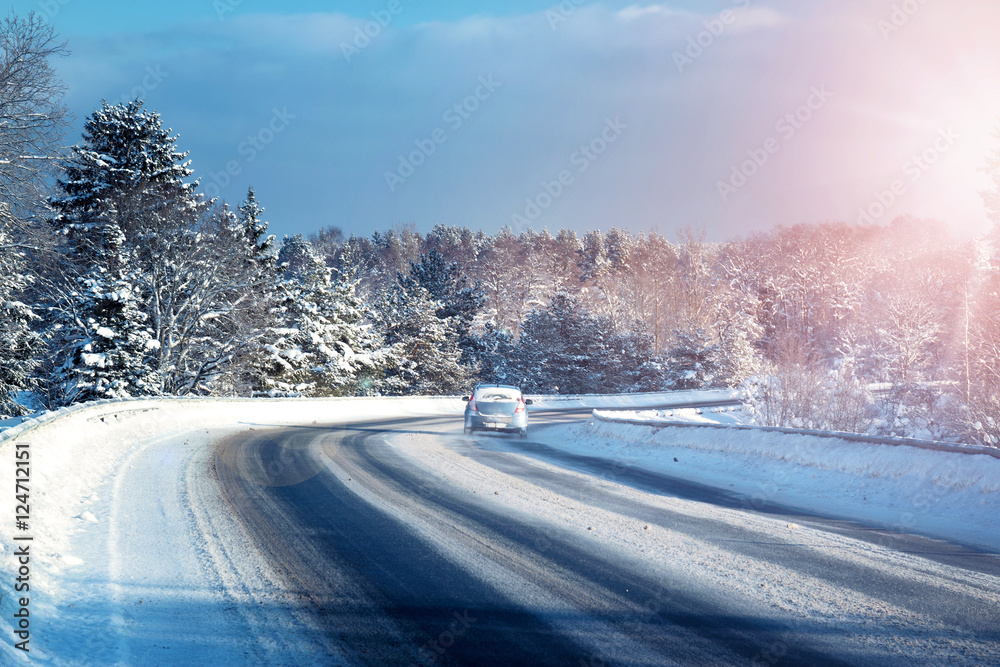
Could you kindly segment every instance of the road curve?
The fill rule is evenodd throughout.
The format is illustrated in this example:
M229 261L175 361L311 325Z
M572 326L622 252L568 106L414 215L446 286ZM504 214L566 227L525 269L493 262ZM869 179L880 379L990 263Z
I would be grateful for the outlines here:
M540 442L490 435L462 436L460 418L413 418L372 423L249 430L218 443L213 471L229 510L332 647L331 652L359 665L481 665L922 664L986 664L1000 662L1000 634L994 617L1000 597L1000 567L996 557L911 536L886 539L873 529L769 507L746 509L740 497L596 458L566 456ZM582 415L533 415L533 429L559 429Z

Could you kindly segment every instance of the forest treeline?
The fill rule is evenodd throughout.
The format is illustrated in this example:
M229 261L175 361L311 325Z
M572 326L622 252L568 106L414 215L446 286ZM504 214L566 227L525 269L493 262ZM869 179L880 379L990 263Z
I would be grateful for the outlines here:
M252 187L239 203L207 199L161 117L138 101L101 105L86 119L82 138L68 151L58 149L67 118L50 60L65 52L43 21L10 15L2 24L5 66L0 77L0 416L103 398L151 396L316 396L459 394L480 381L514 383L532 393L608 393L715 387L739 387L758 423L1000 443L1000 260L996 233L972 241L953 238L946 224L900 216L889 225L805 224L712 244L698 229L682 229L673 241L657 233L504 230L492 235L462 227L436 227L425 235L408 226L349 238L336 228L275 240ZM990 193L986 207L996 216L997 193ZM999 158L990 173L1000 187Z

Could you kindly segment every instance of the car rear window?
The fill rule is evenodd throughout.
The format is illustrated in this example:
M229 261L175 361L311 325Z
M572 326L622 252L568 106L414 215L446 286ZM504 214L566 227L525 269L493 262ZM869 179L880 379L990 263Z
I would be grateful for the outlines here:
M516 401L520 400L521 395L519 391L515 389L505 388L481 388L477 390L475 397L476 401Z

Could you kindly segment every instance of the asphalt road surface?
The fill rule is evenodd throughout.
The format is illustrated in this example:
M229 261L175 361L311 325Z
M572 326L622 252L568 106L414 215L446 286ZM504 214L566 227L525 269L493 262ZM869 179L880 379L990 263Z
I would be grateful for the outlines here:
M547 444L544 434L585 419L589 413L535 411L528 440L492 434L462 435L460 417L416 418L383 422L252 430L218 443L213 468L229 510L329 642L331 653L361 665L596 665L1000 664L1000 558L957 545L891 533L833 518L801 514L777 505L757 506L737 495L598 458L564 454Z

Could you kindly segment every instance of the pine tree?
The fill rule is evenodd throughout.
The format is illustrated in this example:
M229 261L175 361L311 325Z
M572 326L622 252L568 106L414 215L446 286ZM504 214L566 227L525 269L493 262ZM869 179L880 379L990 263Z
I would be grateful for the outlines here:
M265 370L259 391L273 395L337 396L371 394L379 392L389 355L377 331L368 323L369 313L356 292L357 281L347 275L334 273L300 235L285 239L278 257L281 276L276 288L275 315L276 324L270 330L261 348Z
M475 318L485 302L485 297L479 283L469 287L467 277L460 274L457 262L447 262L442 254L436 250L432 250L416 262L411 261L411 268L408 276L398 278L399 283L405 290L413 292L420 288L426 290L430 298L440 303L436 313L440 320L452 320L458 336L458 344L463 353L463 363L471 366L473 342L470 333Z
M383 295L379 310L379 323L387 344L391 346L394 359L386 378L386 393L402 395L440 395L457 394L469 390L473 384L477 369L463 363L463 352L459 345L459 316L439 317L445 306L433 298L428 290L419 285L410 285L408 289L399 283Z
M258 203L252 185L248 190L245 200L239 205L239 227L243 240L246 245L246 254L247 260L261 269L266 270L271 268L275 262L274 249L274 235L267 235L269 223L263 218L264 210Z
M698 389L710 386L717 386L721 369L719 345L707 331L699 326L690 325L675 332L676 343L669 353L669 371L673 389Z
M665 382L665 370L663 362L655 352L653 337L640 322L635 322L628 332L618 333L609 330L604 334L609 342L605 345L606 357L601 371L602 391L614 393L651 392L663 390Z
M56 384L63 389L62 402L98 397L190 391L212 373L213 365L191 352L205 341L207 335L192 323L209 323L204 315L218 305L205 297L208 278L192 279L191 265L198 263L218 271L220 263L205 262L210 243L197 232L206 207L195 191L196 183L184 182L193 173L157 113L146 111L140 101L113 105L104 103L85 122L82 144L73 147L58 183L60 195L49 200L56 213L53 224L68 240L63 280L53 282L49 294L51 312L57 314L52 337L54 355L64 357ZM147 364L147 369L134 368L133 364ZM187 307L198 302L203 310Z
M543 393L577 394L596 393L602 385L599 367L603 365L602 353L604 347L600 324L583 309L575 298L562 292L557 294L547 309L534 311L526 318L518 344L518 364L524 376L528 391Z
M57 213L53 223L67 236L68 281L52 290L57 312L79 313L87 304L73 303L83 292L74 288L77 281L102 268L105 275L133 281L137 303L156 342L148 361L157 372L161 392L178 395L244 392L246 381L239 364L250 356L253 342L268 325L268 288L275 278L266 221L252 189L236 214L224 202L214 206L196 192L197 182L186 182L192 173L184 153L176 150L176 137L164 128L158 113L145 110L140 101L111 106L106 103L86 120L83 142L74 148L59 184L61 194L50 202ZM59 345L57 352L77 360L83 357L73 352L93 339L85 321L70 320L77 324L65 327L51 339ZM113 244L118 243L123 251L118 253Z
M67 356L66 363L56 376L66 403L105 398L128 398L159 393L160 381L149 355L158 347L147 324L148 317L141 309L133 275L129 275L128 262L122 258L129 252L122 247L123 234L113 225L105 225L104 232L109 238L105 245L118 254L118 261L109 261L107 266L96 266L86 275L79 278L72 320L64 322L71 330L74 326L77 334Z
M19 296L28 286L24 252L16 246L4 232L4 225L0 224L0 419L10 415L21 415L26 411L16 400L18 392L30 389L34 384L34 373L38 365L37 356L41 347L41 340L32 327L39 318L31 307L20 300Z
M516 348L514 338L507 329L499 329L491 321L485 325L483 332L472 339L472 356L479 367L479 376L484 382L506 384L518 386L524 381L515 361Z
M127 242L134 245L145 243L164 227L186 222L189 228L205 206L195 191L196 183L184 182L193 172L185 160L188 154L177 151L170 129L164 129L159 114L145 110L141 101L136 101L110 106L106 101L87 120L84 126L83 143L72 147L72 156L64 163L64 176L57 182L63 196L51 198L50 204L57 213L53 223L70 239L74 256L81 261L100 260L104 225L114 223L120 228Z

